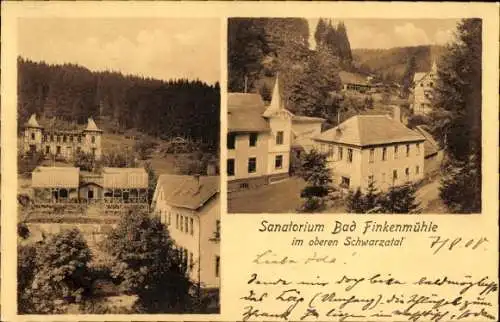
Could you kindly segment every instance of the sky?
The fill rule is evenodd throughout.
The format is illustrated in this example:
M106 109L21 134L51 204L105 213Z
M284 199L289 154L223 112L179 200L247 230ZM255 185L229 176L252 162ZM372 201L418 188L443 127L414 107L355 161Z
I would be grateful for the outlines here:
M199 79L211 84L220 80L220 20L203 18L196 19L174 18L168 19L116 18L24 18L19 20L18 31L18 52L20 56L36 61L44 61L48 63L75 63L95 71L108 70L119 71L123 73L166 80L176 78Z
M423 45L443 45L452 40L458 19L341 19L344 23L346 27L350 43L352 49L364 48L369 49L385 49L395 47ZM314 34L319 19L308 19L310 34L310 44L313 49L315 47ZM334 18L327 18L332 20L335 25L341 20Z

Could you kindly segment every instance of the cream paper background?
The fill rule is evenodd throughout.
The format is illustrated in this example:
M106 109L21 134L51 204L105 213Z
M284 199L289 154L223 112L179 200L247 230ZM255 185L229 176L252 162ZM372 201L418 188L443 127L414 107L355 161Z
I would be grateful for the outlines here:
M395 275L411 279L423 275L438 276L442 275L459 276L466 274L477 276L488 275L498 280L498 103L498 43L499 37L498 4L436 3L337 3L315 2L186 2L80 2L64 3L32 2L16 3L2 3L1 110L2 130L1 136L2 158L2 215L1 219L2 237L1 305L2 321L159 321L232 321L241 319L242 302L237 299L247 293L244 288L250 272L259 272L267 277L278 276L294 279L317 275L328 276L340 273L355 275L390 272ZM227 205L222 202L222 228L221 253L222 260L221 315L158 315L16 316L16 221L16 189L17 185L16 146L16 18L21 17L57 17L220 17L222 26L221 75L221 147L226 147L226 135L227 17L331 17L348 18L448 18L479 17L483 20L483 213L479 215L434 215L408 216L300 215L296 214L268 215L262 214L246 215L226 214ZM439 256L430 253L428 234L407 234L403 248L357 248L355 257L352 250L339 247L334 249L305 247L292 249L289 245L293 236L307 239L315 234L269 233L258 233L259 222L263 219L276 223L297 222L324 223L328 227L337 219L345 222L371 220L382 222L387 219L392 223L410 223L419 220L432 221L440 226L437 234L446 237L487 237L490 241L487 246L474 251L459 249L449 252L441 251ZM315 251L337 257L339 264L270 268L253 266L251 262L254 255L269 248L278 253L298 257L309 255ZM221 200L226 200L225 162L221 162ZM220 160L225 161L226 153L222 148ZM361 295L367 295L374 290L368 288ZM384 237L399 236L401 234L389 234ZM328 232L319 236L327 239ZM383 237L382 233L371 237Z

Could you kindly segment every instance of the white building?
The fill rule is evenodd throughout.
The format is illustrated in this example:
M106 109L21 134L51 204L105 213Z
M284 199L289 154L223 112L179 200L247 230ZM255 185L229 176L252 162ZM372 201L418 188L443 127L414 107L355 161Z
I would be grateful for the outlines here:
M415 73L413 83L413 110L415 114L425 115L430 113L432 110L432 101L433 93L437 78L437 67L435 61L432 66L431 71L427 72L423 72Z
M247 93L228 93L228 128L227 147L228 155L227 164L228 186L229 191L258 186L288 177L290 161L290 153L292 138L292 122L293 114L284 107L280 99L278 79L276 80L271 103L266 107L260 95Z
M152 205L154 212L167 227L170 235L176 246L181 252L191 280L199 284L204 290L218 289L220 285L220 199L219 176L213 176L160 175L154 195Z
M424 176L424 145L425 137L410 129L400 122L400 115L396 110L394 118L384 115L361 115L353 116L336 127L322 133L315 138L317 150L328 154L328 164L332 171L334 185L347 189L366 189L370 181L374 182L375 186L382 191L386 190L390 187L421 180Z

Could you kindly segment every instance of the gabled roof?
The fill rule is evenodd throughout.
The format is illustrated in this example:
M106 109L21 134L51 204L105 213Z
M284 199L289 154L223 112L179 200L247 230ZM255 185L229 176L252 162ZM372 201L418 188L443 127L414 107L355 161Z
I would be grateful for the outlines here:
M425 157L428 157L437 154L440 149L439 145L435 140L431 134L427 131L426 127L422 125L417 125L419 126L416 126L415 130L425 137L424 147L424 151Z
M358 115L352 117L335 127L318 135L315 139L321 141L331 142L358 146L362 147L367 146L402 142L423 141L426 140L422 135L408 128L400 122L393 119L385 115Z
M201 176L197 177L185 175L171 175L165 174L159 176L155 195L156 194L163 193L163 199L167 204L175 207L186 208L193 210L197 210L203 206L216 194L220 192L219 180L219 176ZM159 198L157 194L155 198Z
M48 167L38 166L32 173L32 188L77 188L79 185L79 168L73 167Z
M264 102L259 94L251 93L228 93L228 132L265 132L270 130L269 124L262 115L265 110Z
M103 187L106 188L129 189L143 189L148 187L148 175L144 168L119 168L105 167L102 169L103 181Z

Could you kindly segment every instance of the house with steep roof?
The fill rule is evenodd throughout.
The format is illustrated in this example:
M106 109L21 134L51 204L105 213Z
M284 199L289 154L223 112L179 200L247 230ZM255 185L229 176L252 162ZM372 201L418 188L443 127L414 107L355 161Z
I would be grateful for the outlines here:
M434 61L431 70L427 72L419 72L414 74L413 85L413 110L415 114L425 115L430 113L432 110L432 100L434 89L437 79L437 66Z
M352 117L335 127L322 133L314 138L317 150L327 154L328 166L332 170L333 184L346 190L359 188L365 190L371 180L379 190L384 191L390 187L404 184L408 182L416 182L424 178L424 146L425 136L408 128L397 117L401 114L395 111L396 119L386 115L357 115Z
M152 207L155 215L159 217L161 222L165 224L176 246L181 252L183 260L192 281L200 285L204 290L218 289L220 285L220 180L218 176L160 175L153 198Z
M293 114L285 108L280 96L278 79L276 79L270 104L266 106L260 95L252 93L228 93L228 128L227 147L228 155L227 164L228 186L229 191L237 190L267 184L288 177L290 160L290 150L292 138L292 122Z
M64 160L73 160L79 152L88 153L94 155L96 159L100 159L102 155L101 141L103 132L97 125L93 119L89 118L86 127L81 127L77 126L73 129L65 129L57 128L54 121L41 125L38 121L34 113L24 125L23 146L24 153L30 153L37 152L42 153L47 157Z

